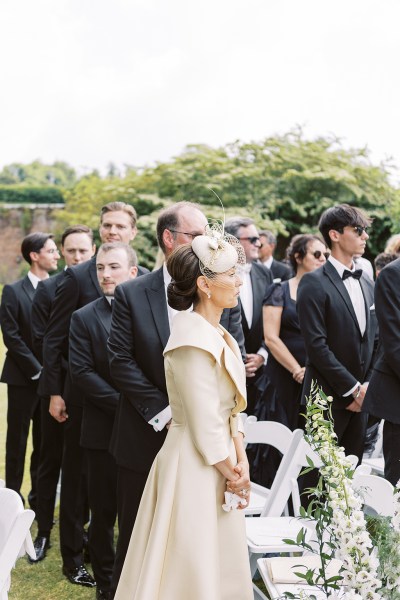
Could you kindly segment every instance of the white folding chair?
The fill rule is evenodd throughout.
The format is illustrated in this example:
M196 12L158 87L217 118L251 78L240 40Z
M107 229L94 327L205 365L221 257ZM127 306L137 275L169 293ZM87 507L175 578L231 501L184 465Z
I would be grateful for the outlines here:
M364 504L364 512L371 515L393 516L394 512L394 506L393 499L394 487L389 481L377 475L371 474L365 474L362 466L356 470L352 482L352 487L360 496Z
M272 421L257 421L256 416L248 416L244 424L245 434L245 440L247 444L264 444L276 448L282 455L282 459L276 474L275 478L281 473L285 471L303 434L301 430L292 431L284 425L280 423ZM268 512L266 504L271 494L271 489L252 482L251 487L251 493L249 506L244 509L246 515L262 515Z
M28 553L32 558L36 558L36 556L30 533L30 527L36 514L30 509L25 510L20 497L15 491L5 488L0 488L0 600L7 600L11 582L11 571L18 557Z

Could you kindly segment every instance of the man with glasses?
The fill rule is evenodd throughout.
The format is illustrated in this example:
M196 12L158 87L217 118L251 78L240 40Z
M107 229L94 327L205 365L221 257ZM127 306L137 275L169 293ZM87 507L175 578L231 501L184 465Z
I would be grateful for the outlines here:
M119 533L113 577L111 598L117 587L140 501L150 468L165 439L171 415L166 389L163 352L168 340L172 321L176 311L167 304L167 288L171 279L164 262L162 267L143 277L122 284L116 288L109 342L110 366L114 382L122 396L117 409L110 449L116 460L118 468L117 483L117 502ZM159 246L166 258L178 247L192 242L194 237L204 234L207 220L197 204L189 202L179 202L162 211L157 221L157 236ZM244 343L239 307L222 311L221 323L236 339L243 350Z
M355 269L353 257L364 253L368 236L367 229L372 221L360 209L343 204L327 209L320 218L319 229L327 245L331 250L331 255L322 267L303 276L298 289L297 306L301 331L306 344L307 360L303 391L305 398L309 396L312 382L322 387L324 393L333 397L332 411L335 431L340 445L344 447L346 454L354 454L361 460L363 455L367 416L361 409L373 366L377 341L377 324L374 307L374 283L361 269Z
M270 271L257 262L261 245L259 234L252 218L245 217L232 217L226 221L225 228L226 232L238 238L242 244L246 257L246 265L237 268L243 283L240 290L240 301L243 331L245 339L246 356L245 360L247 392L247 414L254 414L255 403L263 394L266 384L265 367L268 354L264 341L262 309L263 301L267 287L272 283L272 276Z

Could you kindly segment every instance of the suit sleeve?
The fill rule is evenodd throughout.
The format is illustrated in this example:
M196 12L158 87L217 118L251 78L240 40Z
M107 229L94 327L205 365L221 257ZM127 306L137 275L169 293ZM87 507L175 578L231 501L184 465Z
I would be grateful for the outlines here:
M229 451L226 441L226 425L223 421L221 414L220 401L218 397L217 363L214 357L207 352L198 348L188 347L182 347L174 350L166 356L165 360L168 373L168 381L172 381L172 392L169 387L169 393L176 394L182 406L194 445L202 456L207 465L213 465L229 457Z
M399 377L400 371L400 298L398 281L397 277L398 273L390 269L383 269L376 280L375 289L375 309L379 327L380 339L383 348L385 360L389 365L397 377Z
M120 392L134 407L144 419L148 422L168 405L168 399L167 394L155 386L145 375L135 359L135 355L141 348L136 348L133 329L132 315L123 286L117 286L114 299L112 320L108 345L110 368L113 378Z
M49 295L45 285L41 282L39 282L34 298L32 306L32 342L34 351L36 356L41 363L43 363L43 338L48 324L51 311L51 303Z
M43 342L44 380L42 384L46 394L51 395L62 395L64 378L63 373L63 365L67 359L68 355L68 340L70 320L73 312L78 308L79 290L79 285L72 269L67 269L64 277L57 289L55 298L49 321L46 330Z
M7 348L9 354L15 361L23 372L30 378L38 374L41 370L42 366L24 340L21 333L18 321L19 301L14 289L11 285L6 285L3 290L1 308L1 325L4 343Z
M88 400L112 416L114 416L120 394L105 380L97 373L94 357L94 350L90 334L84 321L78 313L73 313L71 320L69 339L69 364L70 370L73 380L85 394L85 401Z
M301 332L305 343L308 360L326 380L329 385L335 392L337 396L342 396L357 384L357 380L338 360L328 345L328 335L326 325L326 295L322 287L305 275L299 285L297 297L297 309ZM351 395L348 403L352 402Z

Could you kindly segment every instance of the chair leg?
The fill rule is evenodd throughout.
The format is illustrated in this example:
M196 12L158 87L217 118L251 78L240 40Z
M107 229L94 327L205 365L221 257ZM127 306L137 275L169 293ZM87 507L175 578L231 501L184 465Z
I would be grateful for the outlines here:
M253 582L253 586L254 600L270 600Z

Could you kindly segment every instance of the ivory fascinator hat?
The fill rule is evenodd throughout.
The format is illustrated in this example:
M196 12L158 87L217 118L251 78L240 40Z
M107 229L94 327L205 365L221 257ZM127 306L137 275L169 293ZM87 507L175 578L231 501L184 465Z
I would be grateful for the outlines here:
M224 232L224 227L222 223L217 222L206 226L205 235L196 236L193 240L191 245L193 251L199 259L199 264L202 274L207 277L212 277L230 270L238 264L245 264L246 260L243 248L237 238Z

